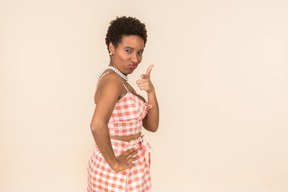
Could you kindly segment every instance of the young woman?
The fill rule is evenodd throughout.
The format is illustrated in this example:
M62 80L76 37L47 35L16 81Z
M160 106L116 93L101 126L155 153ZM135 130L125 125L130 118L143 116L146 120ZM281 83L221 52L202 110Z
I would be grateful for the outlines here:
M147 163L146 154L151 153L151 146L144 140L141 132L142 126L147 130L153 132L157 132L159 121L159 110L154 87L151 81L150 76L153 66L148 67L147 71L136 82L139 88L147 92L148 103L142 96L138 95L128 82L127 76L135 70L142 60L144 49L147 39L147 33L145 25L135 18L129 17L118 17L111 22L106 35L106 42L110 58L110 62L107 68L99 77L95 94L94 99L96 105L90 126L96 145L88 166L88 184L87 191L91 192L108 191L115 191L119 192L136 191L151 191L151 180L149 168L150 160L150 155Z

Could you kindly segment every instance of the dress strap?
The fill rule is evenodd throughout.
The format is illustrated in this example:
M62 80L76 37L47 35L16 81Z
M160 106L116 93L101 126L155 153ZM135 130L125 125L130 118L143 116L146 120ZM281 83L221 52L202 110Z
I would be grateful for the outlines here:
M124 83L123 85L127 92L129 92L129 91L125 85Z
M97 82L94 95L94 100L95 102L96 93L99 83L104 76L109 73L109 71L103 74L103 72L101 73L99 73Z
M98 85L99 83L104 76L109 73L109 71L105 73L104 74L100 73L98 78L96 86L96 91L98 87Z

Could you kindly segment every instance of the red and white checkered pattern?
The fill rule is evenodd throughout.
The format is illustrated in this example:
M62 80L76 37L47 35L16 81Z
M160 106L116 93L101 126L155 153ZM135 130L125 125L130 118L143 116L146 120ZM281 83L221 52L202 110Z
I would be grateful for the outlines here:
M109 132L111 136L125 136L129 135L136 134L141 131L142 127L142 121L145 117L147 113L147 112L151 107L151 105L145 102L144 102L138 97L132 93L127 90L127 92L124 97L118 100L115 106L110 119L108 125Z
M124 171L118 172L111 169L103 157L96 145L92 156L89 162L88 167L88 184L87 191L90 192L147 192L151 191L151 180L149 168L147 161L146 162L145 152L151 152L151 148L149 144L143 139L143 135L137 139L133 140L129 142L111 139L112 146L115 154L117 156L129 149L133 148L138 149L137 160L133 162L136 165Z
M116 172L110 168L110 167L103 157L96 144L92 157L88 165L88 183L87 192L147 192L151 191L151 180L149 166L146 160L145 154L151 152L150 144L143 140L143 136L129 142L111 139L112 147L116 156L131 148L135 148L138 150L137 159L134 166L126 170L120 172ZM127 92L123 98L119 99L116 103L108 124L109 132L111 136L127 136L141 132L142 126L142 122L151 106L129 91L124 85ZM104 75L100 75L99 82L103 76L109 73L107 71ZM149 156L149 165L150 163L150 154Z
M145 117L148 111L152 106L149 104L143 101L138 97L129 91L124 84L123 85L127 92L123 97L116 102L114 109L108 123L108 127L110 135L113 136L126 136L139 133L141 131L142 127L142 121ZM109 73L109 71L102 74L100 74L98 80L96 88L97 89L99 83L104 76ZM96 92L95 90L95 94L94 97L95 99Z

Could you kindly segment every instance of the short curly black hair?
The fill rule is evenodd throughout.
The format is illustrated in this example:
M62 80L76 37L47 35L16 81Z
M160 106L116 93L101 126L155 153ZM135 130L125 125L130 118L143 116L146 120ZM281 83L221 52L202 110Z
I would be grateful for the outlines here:
M116 17L116 19L111 21L109 27L107 31L106 37L105 39L108 51L109 53L109 44L110 42L117 48L122 39L123 34L124 35L136 35L141 37L144 41L144 47L147 41L147 33L146 26L145 24L140 22L137 18L131 17L121 16L123 17Z

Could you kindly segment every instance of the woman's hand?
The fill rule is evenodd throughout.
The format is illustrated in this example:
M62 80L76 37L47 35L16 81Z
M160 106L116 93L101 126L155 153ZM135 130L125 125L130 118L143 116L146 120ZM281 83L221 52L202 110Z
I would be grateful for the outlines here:
M112 167L111 168L115 171L122 171L127 169L135 165L131 162L135 160L138 158L134 157L138 152L138 151L134 149L130 149L117 156L116 155L117 164Z
M141 89L139 90L143 90L146 91L148 93L150 93L154 91L154 87L150 79L150 74L153 67L153 65L150 65L147 70L146 73L141 75L141 78L143 78L136 81L136 82L138 86Z

